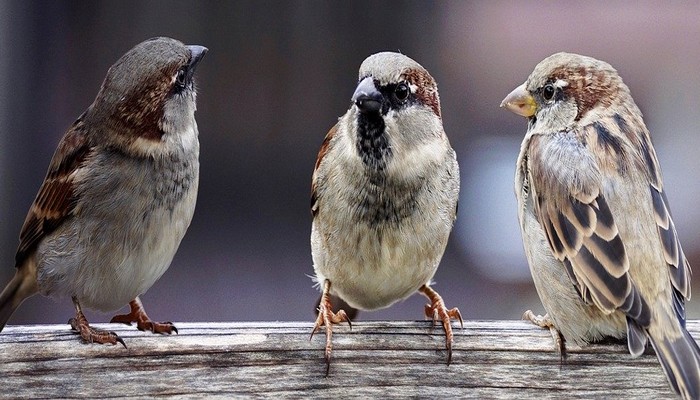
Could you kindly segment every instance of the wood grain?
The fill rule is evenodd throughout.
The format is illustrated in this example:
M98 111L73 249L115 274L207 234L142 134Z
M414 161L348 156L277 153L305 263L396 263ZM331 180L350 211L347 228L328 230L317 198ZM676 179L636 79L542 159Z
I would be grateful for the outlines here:
M563 362L555 349L550 333L523 321L466 321L462 331L456 325L453 362L447 367L443 331L426 321L387 322L381 321L358 321L350 331L347 325L335 326L333 357L329 377L325 377L323 350L325 337L322 330L309 340L312 322L177 323L179 335L163 336L137 331L134 327L115 324L95 324L99 328L115 330L129 347L85 344L65 325L7 326L0 336L0 398L171 397L312 397L443 397L508 399L513 398L634 398L675 399L652 350L637 359L630 357L624 344L601 344L583 347L568 345L568 358ZM688 328L696 339L700 336L700 322L688 321Z

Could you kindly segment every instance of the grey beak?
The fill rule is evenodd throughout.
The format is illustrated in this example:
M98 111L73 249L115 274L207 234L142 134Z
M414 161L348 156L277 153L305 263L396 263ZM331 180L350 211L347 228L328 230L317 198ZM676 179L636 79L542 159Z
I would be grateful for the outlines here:
M373 78L371 77L367 77L360 81L352 97L352 101L362 113L378 113L381 109L383 98L382 94L376 89Z
M189 65L191 72L193 73L197 65L208 51L208 48L202 46L196 45L189 45L187 46L191 53L191 59Z

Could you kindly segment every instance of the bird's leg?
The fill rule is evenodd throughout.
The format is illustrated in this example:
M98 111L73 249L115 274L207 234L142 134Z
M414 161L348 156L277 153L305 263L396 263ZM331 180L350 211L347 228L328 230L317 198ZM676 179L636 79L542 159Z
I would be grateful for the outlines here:
M325 325L326 329L326 336L325 357L327 366L326 371L326 376L328 376L329 371L332 346L332 324L336 324L346 320L352 329L352 325L349 318L344 310L340 310L336 313L334 313L330 300L330 286L331 284L329 280L325 280L321 299L319 303L318 314L310 339L312 338L314 334L320 327Z
M110 322L113 323L123 323L129 325L133 322L136 322L138 329L142 331L149 331L153 333L165 334L178 333L177 328L170 322L154 322L149 318L144 309L141 300L137 297L129 303L130 309L129 314L117 315L112 318Z
M554 325L553 321L547 313L543 316L539 315L535 315L531 310L526 310L521 319L529 321L534 324L542 328L549 329L551 335L555 345L557 349L561 355L562 359L566 358L566 348L565 341L561 333Z
M451 319L458 319L462 328L463 328L463 320L460 312L458 308L447 309L441 296L434 290L426 284L420 287L419 291L423 294L430 300L430 304L426 304L425 309L425 313L426 317L431 318L434 326L436 320L441 320L446 336L447 362L448 366L451 363L452 355L453 331L452 333Z
M110 331L101 330L91 327L83 313L80 305L76 297L71 297L76 310L76 317L72 318L68 321L73 330L77 331L85 342L103 344L110 344L117 345L115 344L120 343L126 348L124 341L115 333Z

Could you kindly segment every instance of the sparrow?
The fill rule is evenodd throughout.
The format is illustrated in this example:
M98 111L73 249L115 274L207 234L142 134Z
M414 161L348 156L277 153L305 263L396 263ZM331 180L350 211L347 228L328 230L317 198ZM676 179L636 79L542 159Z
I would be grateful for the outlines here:
M574 54L558 53L540 61L525 83L513 90L502 102L502 107L527 118L528 126L516 164L515 188L524 247L536 288L547 314L543 318L527 311L524 317L555 332L563 355L565 340L581 345L607 338L627 339L629 353L638 357L650 341L673 389L684 398L700 399L700 349L685 327L685 302L691 298L690 267L681 247L671 214L658 160L647 128L628 88L611 65L593 58Z
M139 43L111 66L94 101L67 131L60 141L49 166L47 174L29 211L20 233L20 242L15 259L16 273L0 295L0 332L13 313L25 299L37 293L54 298L71 298L77 314L69 322L85 342L127 345L116 333L92 328L83 314L82 307L104 311L114 311L129 303L130 314L115 316L111 322L136 323L138 329L167 334L178 331L171 322L153 322L145 312L139 296L148 290L168 268L193 216L197 196L199 169L198 127L195 120L196 96L193 75L207 48L200 46L187 46L172 38L158 37Z
M358 83L351 100L350 108L327 134L320 148L312 178L311 210L313 218L311 244L315 280L322 291L317 317L311 336L322 326L326 327L325 357L328 371L332 345L332 324L351 321L343 308L334 313L330 295L337 296L355 309L374 310L387 307L419 291L431 301L425 308L426 316L442 323L445 332L448 365L451 359L453 338L451 318L462 319L458 308L447 309L442 298L430 285L445 249L456 214L460 181L456 156L443 129L439 96L436 82L426 69L405 55L391 52L382 52L369 56L360 66Z

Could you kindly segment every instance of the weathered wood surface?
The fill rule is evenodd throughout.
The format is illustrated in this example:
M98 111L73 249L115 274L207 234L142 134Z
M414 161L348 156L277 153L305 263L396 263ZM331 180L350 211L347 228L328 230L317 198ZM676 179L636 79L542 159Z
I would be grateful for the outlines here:
M428 321L406 322L358 321L350 331L347 325L335 326L333 357L329 377L325 377L324 335L322 330L309 340L312 322L178 323L179 335L161 336L137 331L134 327L112 324L98 324L94 326L116 331L125 341L128 347L83 344L67 325L9 326L0 334L0 398L152 397L157 396L188 397L361 397L500 398L674 398L655 356L651 353L633 359L622 344L595 345L581 348L569 344L567 361L561 362L548 332L523 321L467 321L463 330L456 328L452 365L447 366L443 331L438 327L432 329ZM700 336L700 323L691 320L687 326L696 339Z

